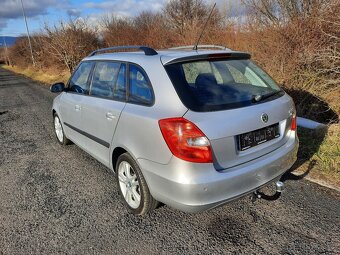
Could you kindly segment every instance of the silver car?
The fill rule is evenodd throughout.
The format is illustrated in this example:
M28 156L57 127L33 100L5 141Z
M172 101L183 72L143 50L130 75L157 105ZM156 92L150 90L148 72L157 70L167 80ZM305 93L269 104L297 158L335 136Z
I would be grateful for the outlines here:
M293 101L264 71L252 62L249 54L230 50L207 46L193 50L186 47L156 51L151 48L141 46L115 47L98 50L81 61L67 84L59 83L51 85L51 91L61 93L53 100L53 112L55 132L58 142L63 145L73 142L116 173L116 179L123 201L134 214L143 215L156 208L160 202L186 212L198 212L213 208L232 200L254 192L263 186L278 180L292 166L296 159L298 144L296 128L296 115ZM127 50L136 49L133 53Z

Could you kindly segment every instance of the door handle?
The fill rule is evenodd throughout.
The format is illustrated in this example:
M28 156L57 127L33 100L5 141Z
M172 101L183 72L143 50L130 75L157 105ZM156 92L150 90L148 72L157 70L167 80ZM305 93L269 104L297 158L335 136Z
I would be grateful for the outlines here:
M81 110L81 106L79 105L75 105L75 109L76 111L80 111Z
M107 112L106 114L106 118L110 120L112 120L116 118L116 116L112 113L111 112Z

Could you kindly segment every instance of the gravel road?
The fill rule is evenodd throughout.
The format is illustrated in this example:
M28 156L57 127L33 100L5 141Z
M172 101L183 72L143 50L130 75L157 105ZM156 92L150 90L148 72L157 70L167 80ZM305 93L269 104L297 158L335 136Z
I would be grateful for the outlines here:
M118 196L118 190L113 174L105 167L74 145L63 147L58 144L54 136L50 109L54 95L45 87L0 68L0 254L340 254L340 193L303 180L297 180L288 174L285 182L287 189L279 200L274 201L258 200L253 203L247 197L208 212L197 214L186 214L163 206L150 215L143 217L137 217L128 213Z

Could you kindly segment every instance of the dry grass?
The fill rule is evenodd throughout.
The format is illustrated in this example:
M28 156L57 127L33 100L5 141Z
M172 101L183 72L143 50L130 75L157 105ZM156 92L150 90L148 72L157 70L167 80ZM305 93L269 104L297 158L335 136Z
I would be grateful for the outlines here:
M38 81L44 84L49 85L50 85L57 82L62 82L67 83L68 80L70 76L69 72L65 70L66 71L60 71L58 72L54 70L48 69L50 70L46 70L36 69L31 67L23 68L16 66L10 66L4 65L1 67L16 73L21 74L33 80Z
M340 124L334 124L329 126L328 133L318 149L314 154L312 158L317 160L317 164L321 170L326 171L333 174L339 178L340 178Z
M340 188L340 124L330 124L327 130L311 130L300 128L299 127L298 134L300 141L299 160L306 162L297 170L300 172L306 171L307 168L312 165L311 171L308 175L312 178L331 184L333 186Z

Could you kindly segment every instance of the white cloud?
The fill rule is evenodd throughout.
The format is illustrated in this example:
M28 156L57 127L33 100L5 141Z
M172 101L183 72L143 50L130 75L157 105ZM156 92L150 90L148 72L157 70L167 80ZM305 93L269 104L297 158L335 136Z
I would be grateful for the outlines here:
M169 0L124 0L126 1L118 0L106 0L99 2L94 2L90 1L83 4L84 8L88 8L100 10L106 13L113 13L117 15L126 16L133 16L137 15L143 11L160 11L165 5ZM217 7L222 13L231 17L236 17L244 15L245 9L241 2L242 1L228 0L205 0L206 3L212 5L216 2L217 3Z
M125 16L133 16L143 11L158 11L162 9L166 0L145 0L141 1L137 0L127 0L123 1L119 0L114 0L110 1L106 0L107 1L99 2L101 3L89 2L88 2L83 5L87 8L97 9L101 10L105 12L110 12L123 14Z
M5 19L0 18L0 32L2 28L5 28L7 23Z
M26 15L29 17L33 17L38 15L47 14L47 9L52 6L56 8L61 8L67 6L69 1L67 0L23 0ZM21 1L19 0L1 0L0 17L3 19L14 19L22 16Z
M70 7L69 0L22 0L24 5L25 13L27 17L34 18L40 15L48 15L48 8L52 7L55 8L66 9ZM20 0L1 0L0 11L0 30L6 27L9 20L13 19L22 18L22 8Z
M71 8L67 10L67 14L72 17L79 17L81 14L82 10L78 8Z

